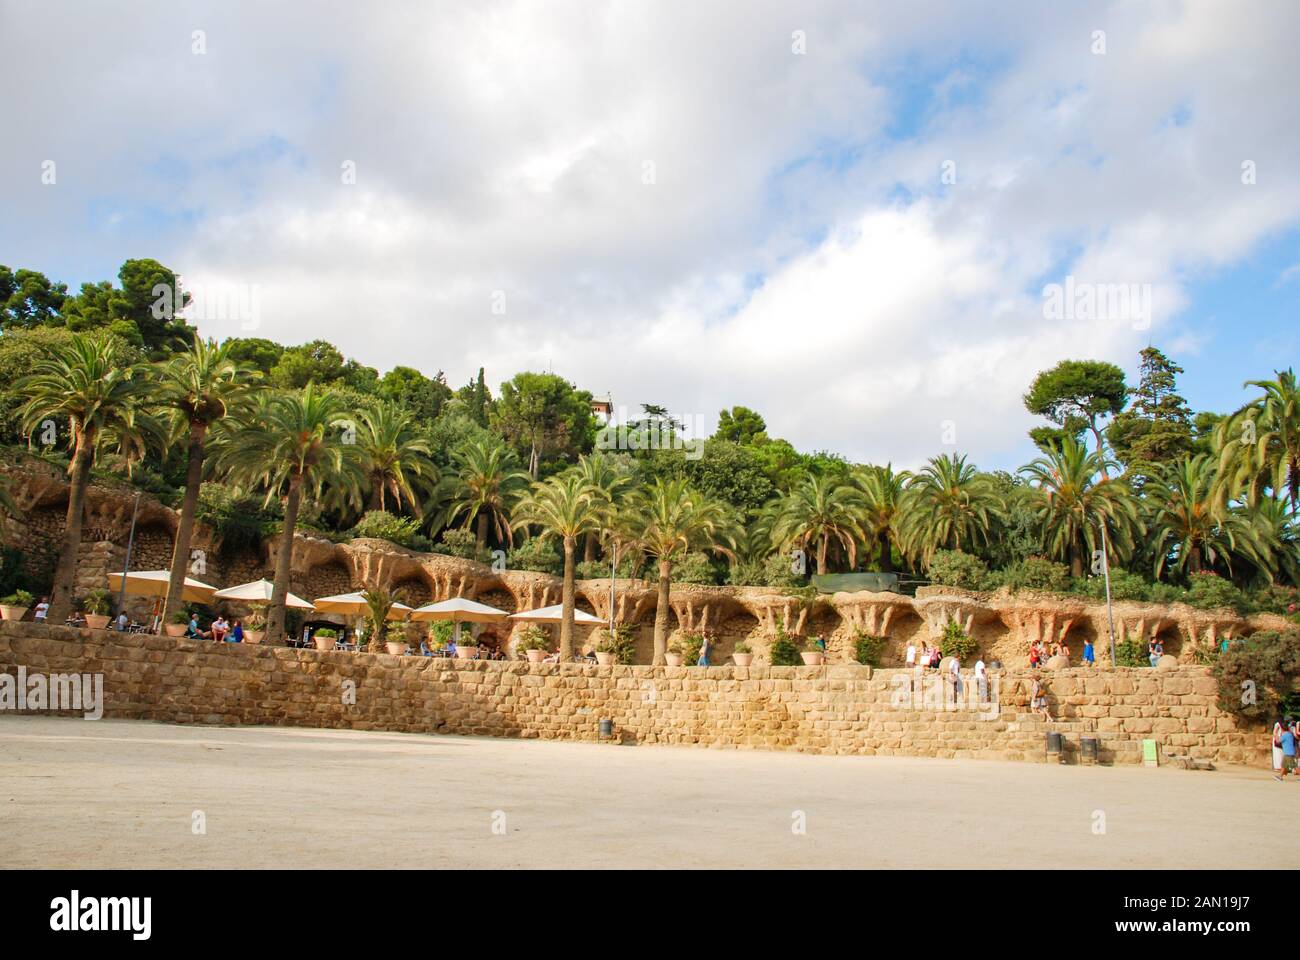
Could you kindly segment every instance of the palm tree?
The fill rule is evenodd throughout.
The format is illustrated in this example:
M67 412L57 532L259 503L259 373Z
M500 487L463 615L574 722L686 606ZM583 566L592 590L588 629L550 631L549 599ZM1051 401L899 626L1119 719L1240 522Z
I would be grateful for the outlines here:
M185 573L190 561L190 546L206 459L209 434L213 425L223 420L247 398L250 385L258 374L250 367L237 361L232 355L233 339L219 345L213 340L204 341L195 335L191 349L174 356L161 367L155 395L157 404L167 410L171 421L171 437L178 442L183 436L187 441L187 467L185 491L175 538L169 583L163 611L163 621L168 622L181 603Z
M990 479L966 461L966 456L955 457L945 454L929 460L923 470L907 479L903 504L902 539L907 551L927 564L936 551L942 549L959 549L990 543L993 526L1001 520L1004 511L1002 502Z
M1271 563L1260 571L1274 583L1278 574L1294 585L1300 583L1300 512L1292 509L1286 499L1270 496L1262 498L1254 507L1247 507L1248 514L1258 529L1261 542L1269 547L1271 554Z
M284 497L284 521L274 575L272 598L267 611L267 643L277 642L283 634L286 596L288 591L295 530L304 495L320 498L328 487L342 500L358 501L363 477L362 460L357 445L346 442L340 427L348 423L346 401L341 395L321 392L310 382L300 391L274 394L222 452L222 461L233 477L251 487L265 488L267 504L279 497Z
M387 511L390 494L398 510L405 504L417 504L413 481L432 487L438 482L438 471L430 457L431 450L428 441L417 434L415 418L410 412L393 404L381 403L374 408L360 412L356 441L363 456L370 487L369 509Z
M142 409L141 400L152 386L138 365L124 363L120 343L108 333L90 335L73 335L66 343L51 346L47 355L35 362L32 373L16 383L16 390L28 398L21 412L24 433L32 433L45 419L66 419L70 436L69 499L62 543L54 576L48 622L61 624L71 612L86 490L96 456L109 437L138 450L145 436L157 434L157 424Z
M904 494L907 482L911 475L907 470L894 474L891 463L881 467L867 467L855 473L854 480L861 492L863 501L862 525L869 539L874 540L878 546L880 571L888 573L893 572L892 547L896 545L902 550L900 533L903 517Z
M542 538L559 537L563 547L564 564L559 655L562 662L573 657L573 636L576 552L577 540L585 534L598 532L607 520L609 505L599 489L588 483L579 471L571 471L535 485L514 507L513 518L515 523L536 524L542 528Z
M1145 485L1144 491L1149 497L1154 509L1151 522L1152 546L1156 557L1154 573L1159 578L1172 553L1176 558L1174 568L1180 573L1200 573L1221 559L1230 573L1232 555L1242 556L1271 576L1270 551L1262 530L1247 511L1218 503L1215 465L1209 455L1202 454L1167 466Z
M509 517L510 507L529 481L529 475L518 468L517 456L503 442L490 443L479 440L465 443L450 455L457 475L449 482L450 502L446 513L448 525L457 517L464 516L463 527L467 529L476 522L476 538L480 550L485 546L490 531L500 544L509 544L512 540L512 530Z
M613 505L632 480L626 469L620 469L620 465L610 457L602 453L581 456L577 465L573 468L607 505ZM595 560L600 537L599 533L593 531L587 534L585 543L583 560L588 561Z
M1099 524L1106 524L1108 544L1119 557L1126 557L1132 552L1135 530L1140 528L1136 500L1126 482L1108 479L1108 469L1117 465L1070 437L1064 437L1060 446L1049 444L1044 455L1020 469L1034 491L1032 505L1049 555L1068 560L1074 577L1084 576L1084 557L1095 549L1100 539Z
M384 653L389 626L388 615L398 598L394 593L382 588L371 588L361 592L361 595L366 604L371 627L367 650L372 653Z
M1220 422L1215 428L1214 441L1220 453L1217 498L1220 504L1244 494L1249 504L1257 502L1263 489L1268 488L1277 496L1286 496L1293 510L1300 509L1300 392L1294 370L1278 371L1273 381L1248 381L1244 386L1261 388L1264 394Z
M654 632L654 665L664 664L668 630L667 625L673 563L690 550L704 549L730 557L734 555L734 547L739 528L728 506L693 489L682 478L667 480L657 477L652 484L635 492L625 500L620 519L623 535L658 563L658 591Z
M856 564L857 541L865 536L861 525L863 506L861 494L856 488L825 475L813 475L808 477L792 491L772 504L769 529L774 549L781 551L793 547L808 553L815 544L817 575L824 575L827 571L828 549L833 542L841 547L846 554L850 568Z

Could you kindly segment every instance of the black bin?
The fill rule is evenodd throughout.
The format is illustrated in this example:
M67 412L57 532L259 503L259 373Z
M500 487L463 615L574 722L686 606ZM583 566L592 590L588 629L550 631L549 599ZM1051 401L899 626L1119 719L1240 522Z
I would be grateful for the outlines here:
M608 718L601 718L599 721L599 735L601 739L608 739L612 737L613 730L612 725L612 720Z
M1080 742L1080 755L1082 763L1095 764L1098 762L1099 752L1099 742L1097 737L1081 737Z
M1062 753L1063 745L1062 735L1058 732L1048 732L1046 735L1046 750L1048 755L1055 755L1059 756Z

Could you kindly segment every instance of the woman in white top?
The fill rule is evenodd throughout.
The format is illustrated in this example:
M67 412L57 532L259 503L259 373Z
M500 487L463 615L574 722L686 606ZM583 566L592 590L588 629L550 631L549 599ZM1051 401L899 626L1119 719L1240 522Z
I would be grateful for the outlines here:
M909 642L906 651L905 660L906 666L910 668L915 666L917 650L915 644Z

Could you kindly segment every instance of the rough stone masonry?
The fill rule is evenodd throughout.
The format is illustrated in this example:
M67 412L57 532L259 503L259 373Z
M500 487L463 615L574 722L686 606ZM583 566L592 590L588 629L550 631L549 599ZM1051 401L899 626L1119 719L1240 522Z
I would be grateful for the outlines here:
M1046 731L1061 732L1071 755L1082 736L1098 737L1102 762L1140 762L1142 739L1156 739L1163 755L1187 755L1217 763L1268 764L1267 731L1217 709L1215 682L1206 667L1055 670L1045 675L1055 722L1050 724L1028 711L1029 674L1025 671L995 671L998 710L955 708L949 698L936 703L904 694L916 680L912 673L843 663L819 667L652 667L453 660L229 644L0 621L0 672L103 673L103 716L179 723L293 726L597 741L601 718L612 720L614 742L868 755L875 754L1044 761Z

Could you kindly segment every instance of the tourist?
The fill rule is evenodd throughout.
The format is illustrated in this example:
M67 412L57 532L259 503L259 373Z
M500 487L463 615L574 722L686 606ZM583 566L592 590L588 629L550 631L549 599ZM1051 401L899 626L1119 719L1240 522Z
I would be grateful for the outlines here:
M1281 773L1283 769L1282 734L1283 722L1283 718L1280 716L1273 726L1271 739L1272 751L1272 765L1275 775Z
M1060 655L1064 657L1068 661L1070 660L1071 654L1068 644L1063 640L1060 644L1059 649Z
M542 662L545 663L559 663L559 652L557 649L544 658Z
M36 623L45 624L49 608L49 600L48 596L43 596L38 604L34 607L34 619Z
M977 661L974 669L977 686L977 692L980 702L984 703L988 702L988 693L987 670L986 665L981 656Z
M938 670L941 664L942 656L940 648L936 646L930 648L930 659L929 664L932 669Z
M1029 657L1029 665L1031 669L1036 669L1040 666L1041 656L1041 650L1039 644L1036 642L1031 645Z
M1048 722L1052 720L1045 689L1040 676L1034 674L1030 700L1032 712L1043 715Z
M1086 666L1091 667L1095 666L1095 654L1093 641L1090 638L1085 640L1083 652L1083 662Z
M191 639L201 639L203 635L199 627L196 613L192 612L185 633L185 637Z
M953 691L953 700L954 704L959 703L963 689L958 658L955 656L950 659L949 678Z
M917 650L914 641L909 641L906 649L905 658L905 664L907 668L912 668L916 665Z
M446 657L453 659L457 657L457 648L454 639L449 639L446 645Z
M241 619L235 619L229 634L227 638L227 642L236 643L242 643L244 639L244 632Z
M1152 667L1156 667L1163 652L1162 647L1157 640L1153 638L1149 644L1149 662Z
M697 661L697 666L709 667L709 661L710 641L708 635L703 635L699 655ZM591 658L595 660L594 653Z
M1282 755L1282 768L1280 774L1274 776L1279 782L1289 773L1296 776L1296 736L1292 718L1288 716L1284 718L1280 735Z
M126 632L129 624L129 619L125 611L121 611L117 617L115 622L116 630L119 632Z
M223 642L229 629L229 624L221 614L211 623L211 638L217 642Z

